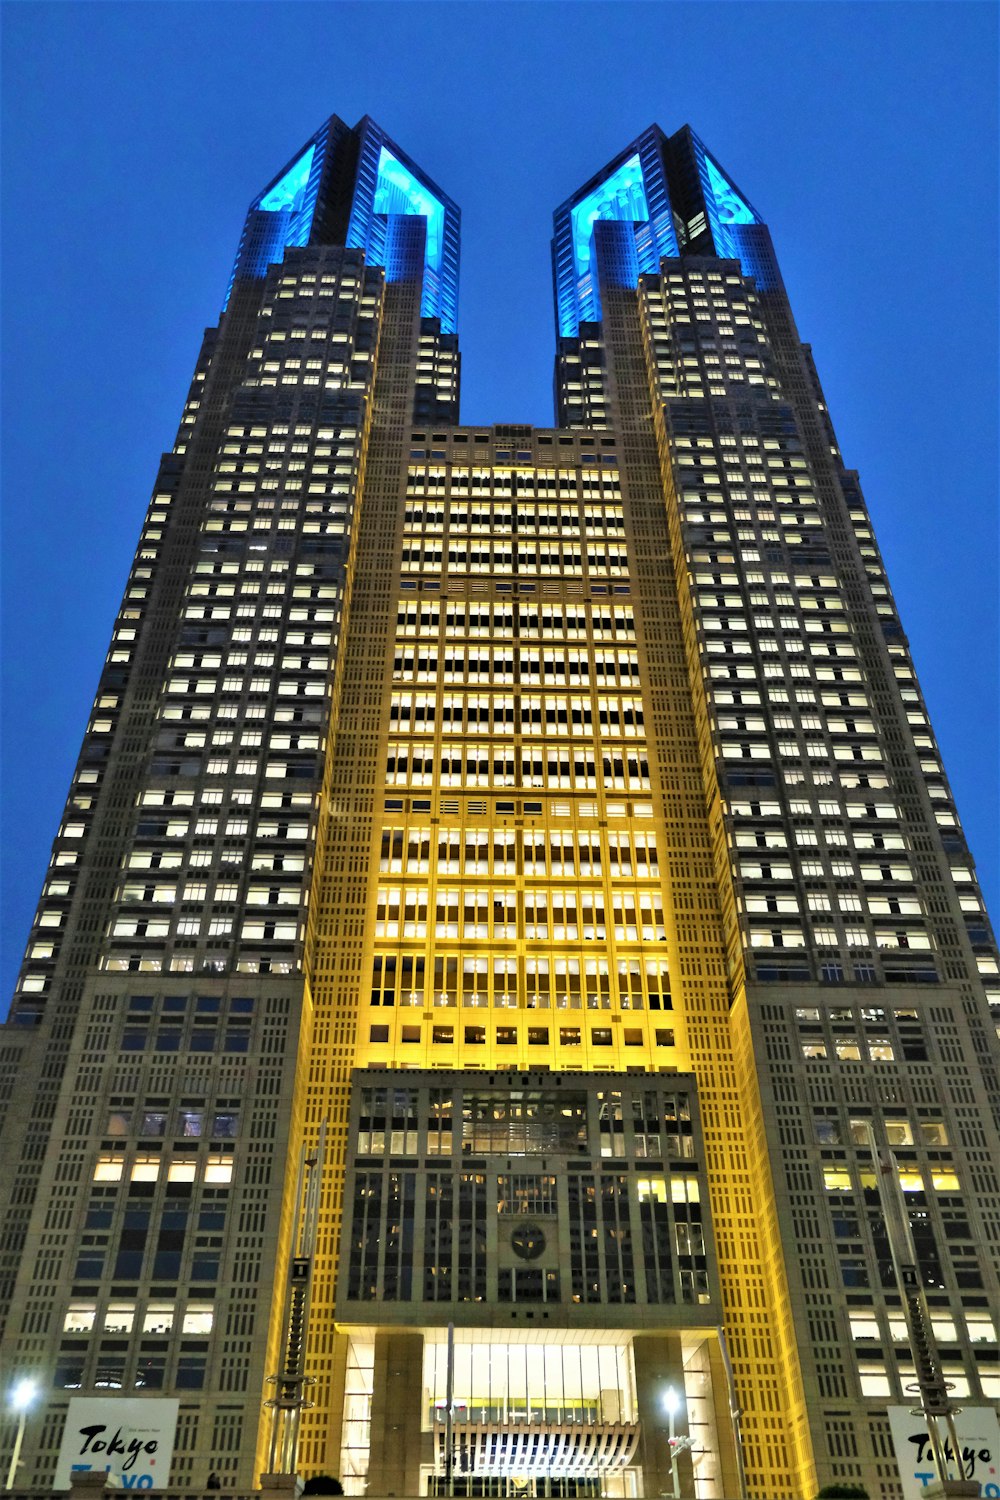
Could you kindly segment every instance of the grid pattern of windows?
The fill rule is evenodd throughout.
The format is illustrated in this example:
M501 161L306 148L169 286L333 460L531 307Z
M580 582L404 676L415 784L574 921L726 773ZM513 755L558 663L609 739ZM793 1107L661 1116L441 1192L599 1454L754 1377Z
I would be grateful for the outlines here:
M504 1066L533 1065L572 1047L573 1066L614 1066L627 1045L655 1066L674 1066L675 1027L652 1025L646 1015L672 1007L664 907L620 480L612 452L600 463L512 465L409 464L385 767L385 802L373 936L371 1002L380 1012L368 1026L366 1056L380 1063L405 1044L446 1063L503 1055ZM529 1025L519 1011L610 1011L602 1026ZM446 1022L441 1010L505 1011L504 1024ZM635 1013L627 1034L619 1030L621 1012ZM404 593L411 572L418 597ZM596 942L602 953L590 956L583 945Z
M716 1282L707 1219L707 1193L693 1080L682 1074L657 1088L619 1073L600 1083L580 1078L571 1089L555 1087L546 1072L518 1075L515 1080L473 1082L468 1073L407 1071L406 1076L372 1069L354 1075L338 1317L351 1321L363 1315L353 1304L378 1302L381 1323L408 1318L393 1303L522 1303L673 1306L678 1327L711 1302ZM473 1305L448 1310L467 1323L483 1318ZM420 1170L426 1154L434 1156L433 1168Z

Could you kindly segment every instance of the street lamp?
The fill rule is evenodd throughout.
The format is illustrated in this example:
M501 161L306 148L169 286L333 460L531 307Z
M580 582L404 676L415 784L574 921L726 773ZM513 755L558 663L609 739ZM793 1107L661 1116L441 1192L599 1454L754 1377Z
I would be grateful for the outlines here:
M20 1454L23 1441L28 1409L35 1397L37 1388L34 1380L24 1377L13 1386L9 1398L9 1406L18 1413L18 1425L11 1460L6 1479L5 1490L10 1491L14 1488L15 1476L20 1460Z
M673 1500L679 1500L680 1494L679 1473L677 1463L677 1442L675 1428L675 1421L676 1415L681 1405L681 1399L674 1386L669 1386L666 1390L664 1396L664 1405L668 1418L668 1439L669 1443L672 1489Z

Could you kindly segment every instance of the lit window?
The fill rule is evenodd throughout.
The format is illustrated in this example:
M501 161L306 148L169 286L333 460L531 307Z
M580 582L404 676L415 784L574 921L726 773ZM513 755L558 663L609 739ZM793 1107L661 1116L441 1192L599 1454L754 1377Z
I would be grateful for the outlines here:
M172 1331L175 1310L173 1302L163 1301L150 1301L143 1316L142 1329L143 1334L166 1334Z
M966 1311L965 1315L970 1342L980 1342L997 1343L996 1327L990 1314L986 1312Z
M110 1301L104 1319L104 1331L110 1333L117 1333L128 1332L132 1331L135 1314L135 1302Z
M186 1335L206 1335L211 1332L213 1323L213 1311L212 1304L208 1303L190 1302L184 1314L182 1322L182 1333Z
M925 1186L919 1171L906 1171L900 1170L899 1175L900 1189L905 1193L921 1193L925 1191ZM954 1179L956 1188L958 1179Z
M96 1316L96 1304L92 1302L71 1302L65 1316L63 1328L65 1332L83 1332L92 1330L95 1326Z
M861 1392L863 1396L876 1397L887 1397L892 1393L888 1377L883 1366L861 1366L859 1371Z

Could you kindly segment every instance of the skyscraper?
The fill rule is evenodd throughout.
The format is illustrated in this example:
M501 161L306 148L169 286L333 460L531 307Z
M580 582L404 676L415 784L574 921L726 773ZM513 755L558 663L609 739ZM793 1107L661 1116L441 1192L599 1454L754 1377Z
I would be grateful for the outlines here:
M71 1399L169 1396L179 1402L169 1488L252 1488L299 1422L299 1471L338 1473L353 1494L737 1495L810 1496L824 1480L863 1480L891 1497L900 1483L887 1409L911 1404L920 1368L884 1225L904 1202L939 1365L964 1406L999 1398L996 1250L1000 1220L995 948L857 481L843 464L808 348L800 343L763 219L693 133L647 130L555 212L556 428L458 426L458 210L431 178L369 118L352 130L334 116L250 205L220 325L205 336L174 448L161 462L3 1040L3 1365L45 1390L24 1442L24 1487L51 1486Z

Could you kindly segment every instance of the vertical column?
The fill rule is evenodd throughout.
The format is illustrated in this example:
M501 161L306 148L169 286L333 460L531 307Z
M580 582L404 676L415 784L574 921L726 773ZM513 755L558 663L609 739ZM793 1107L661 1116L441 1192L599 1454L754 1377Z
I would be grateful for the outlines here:
M414 1496L418 1494L421 1450L421 1418L423 1335L419 1333L380 1331L375 1334L374 1382L371 1415L370 1462L368 1492L374 1496Z
M408 438L413 397L414 352L419 335L419 286L408 282L388 286L375 385L375 409L358 530L357 561L342 660L342 691L326 788L325 827L311 906L316 935L309 973L316 1020L306 1088L306 1133L310 1138L327 1119L329 1160L320 1212L320 1250L316 1259L308 1367L317 1379L314 1410L304 1413L300 1457L301 1468L336 1472L341 1453L341 1395L334 1356L332 1324L347 1126L350 1070L355 1063L360 996L367 988L361 941L375 888L370 889L379 771L384 762L388 718L394 596L405 473L404 446Z
M787 1325L788 1290L778 1242L773 1193L765 1163L751 1160L740 1122L759 1108L753 1078L739 1075L730 1026L730 1008L738 972L727 964L723 907L726 895L713 869L710 829L717 802L701 778L701 751L708 737L700 675L685 664L686 560L674 533L675 568L663 536L675 501L662 480L649 418L653 395L643 361L641 335L634 293L602 285L609 398L619 440L635 587L638 592L654 740L650 753L670 837L665 875L678 943L677 994L705 1121L705 1140L726 1321L741 1398L747 1410L747 1460L753 1482L772 1495L801 1493L813 1484L812 1465L798 1359Z
M674 1495L674 1473L671 1462L670 1425L665 1399L667 1391L672 1388L682 1398L684 1390L683 1360L680 1334L656 1333L633 1338L633 1351L637 1410L642 1429L643 1493L649 1497ZM686 1452L677 1458L677 1475L681 1493L693 1493L693 1472L690 1454ZM686 1403L682 1401L674 1419L674 1434L679 1437L687 1435Z

